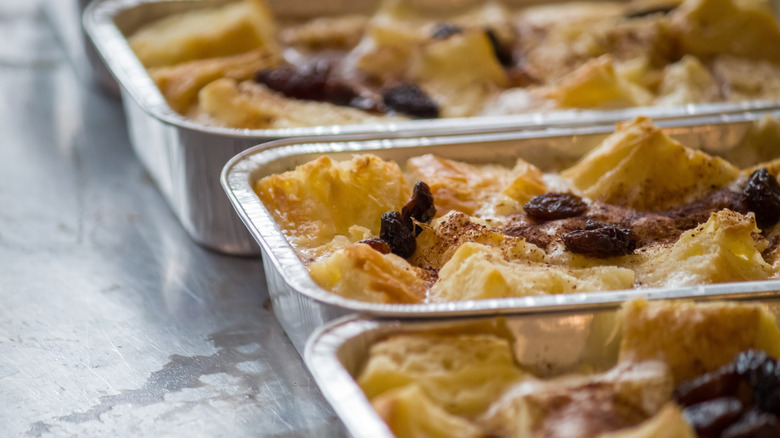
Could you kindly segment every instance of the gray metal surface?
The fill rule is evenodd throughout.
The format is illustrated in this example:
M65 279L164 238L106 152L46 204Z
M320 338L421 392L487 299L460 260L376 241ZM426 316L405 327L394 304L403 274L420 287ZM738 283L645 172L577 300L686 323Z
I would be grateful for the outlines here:
M610 126L584 128L552 128L548 130L456 136L357 141L344 139L314 142L282 140L252 148L238 155L225 165L222 176L222 184L237 212L261 247L269 291L281 324L298 349L312 332L326 322L351 311L384 317L418 318L422 317L465 316L572 309L613 305L633 296L664 297L682 297L764 293L780 289L780 280L747 282L686 287L549 295L457 302L421 304L384 304L361 302L328 292L314 283L304 266L252 188L255 182L265 176L291 170L324 154L336 159L348 159L355 153L371 153L385 159L403 163L409 158L428 153L451 159L480 163L514 163L517 158L525 159L548 171L563 163L572 163L601 142L614 128ZM755 121L765 114L748 112L726 116L704 117L694 120L666 120L657 123L668 133L690 147L716 152L724 152L736 147ZM780 111L766 113L780 118Z
M343 428L307 373L301 359L268 308L265 281L260 260L229 257L209 252L191 241L131 151L120 103L84 85L77 77L44 17L41 1L2 0L0 6L0 243L0 437L165 437L176 436L201 437L343 437Z
M726 112L780 108L780 102L762 101L687 105L667 108L634 108L612 111L563 111L499 117L474 117L466 119L442 119L380 124L346 125L282 129L253 130L210 127L185 118L172 110L124 39L143 25L173 13L226 3L233 0L104 0L94 4L85 11L84 25L108 67L121 85L134 147L138 155L158 184L185 228L194 240L213 249L232 254L256 254L260 251L230 208L217 182L221 166L237 152L257 144L280 138L320 137L347 134L366 134L375 136L394 137L539 129L549 126L589 126L595 124L609 124L642 114L659 119L683 119ZM277 17L311 17L326 14L374 10L379 1L333 0L315 2L308 0L268 0ZM537 0L505 0L511 5L526 5L541 2Z
M119 96L119 87L86 35L81 24L81 18L84 8L94 0L44 0L46 15L79 77L89 86L96 85L112 96Z
M483 321L496 321L489 318L476 318L425 322L411 321L374 320L358 317L348 317L324 327L312 336L306 347L305 360L319 386L346 426L351 435L356 438L392 438L393 434L381 419L355 381L368 358L369 349L375 343L392 335L417 333L434 330L446 330L449 334L464 333L475 333L474 324ZM605 352L604 344L598 344L598 351L593 351L590 335L591 324L597 316L602 321L614 320L616 305L608 309L597 311L582 310L571 312L558 312L543 314L506 316L505 321L506 327L516 341L514 348L514 355L517 363L528 369L535 370L541 375L555 375L573 372L583 369L582 365L589 365L586 369L605 369L614 365L616 357ZM743 300L764 305L771 314L780 320L780 298L776 294L770 298ZM602 336L611 336L610 330Z

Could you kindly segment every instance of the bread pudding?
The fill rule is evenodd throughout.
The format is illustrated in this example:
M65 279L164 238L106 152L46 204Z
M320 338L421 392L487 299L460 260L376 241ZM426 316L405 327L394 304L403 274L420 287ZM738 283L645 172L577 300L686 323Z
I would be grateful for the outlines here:
M372 344L356 381L377 412L397 437L596 438L780 437L780 361L780 333L774 316L759 304L668 302L649 302L638 298L624 305L612 330L596 329L597 319L610 314L592 317L590 330L590 352L569 352L579 364L575 370L547 376L540 364L520 362L526 332L511 327L512 321L497 321L492 330L473 329L395 334ZM609 343L618 343L617 352L605 367L589 364L585 356L610 356ZM551 350L561 346L548 345Z
M254 190L319 286L343 297L375 303L426 303L645 288L656 288L777 279L780 274L780 187L778 180L777 138L766 134L778 123L770 118L761 124L763 134L750 134L745 138L768 140L727 151L723 157L688 148L658 129L649 119L639 118L622 124L597 147L564 169L542 169L519 158L512 166L460 162L428 154L412 157L405 163L388 162L372 154L359 154L340 162L326 155L286 172L255 180ZM760 162L738 162L751 155Z
M146 25L128 37L131 46L175 112L207 124L236 128L262 129L344 124L358 124L444 117L465 117L576 109L613 109L640 106L674 106L698 103L780 99L780 29L768 5L763 0L634 0L623 2L568 2L511 8L498 1L425 2L417 0L382 0L372 15L323 16L299 22L275 18L263 0L244 0L175 15Z

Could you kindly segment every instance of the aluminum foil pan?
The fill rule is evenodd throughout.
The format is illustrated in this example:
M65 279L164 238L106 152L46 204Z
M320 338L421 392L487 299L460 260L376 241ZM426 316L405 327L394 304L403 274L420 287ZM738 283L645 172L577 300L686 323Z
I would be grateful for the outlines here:
M615 351L607 348L592 349L592 338L601 338L598 334L591 337L591 322L597 318L608 321L613 320L618 306L611 305L598 310L583 310L524 315L508 315L502 318L475 318L428 321L373 320L357 316L348 317L332 323L317 331L307 343L304 356L306 364L324 395L354 438L394 438L393 434L376 412L355 381L367 360L370 346L392 335L444 331L449 334L484 333L486 327L505 326L516 340L515 357L519 364L547 375L555 375L574 371L586 364L597 370L610 368L616 363ZM762 303L776 318L780 319L780 299L775 292L772 296L752 297L744 301ZM728 299L744 298L743 294L735 294ZM704 300L712 297L700 297Z
M189 120L172 110L128 45L125 38L143 25L174 13L227 3L231 0L104 0L91 4L84 13L84 26L110 71L120 84L132 142L138 156L158 185L184 227L195 241L213 249L232 254L257 255L258 249L230 208L218 184L219 173L224 163L235 154L256 144L282 138L321 137L352 134L393 137L460 134L538 129L554 126L590 126L598 124L610 124L639 115L646 115L658 119L681 120L730 112L754 111L780 108L780 102L762 101L692 105L664 108L636 108L607 111L561 111L539 114L412 121L399 123L324 126L303 128L252 130L211 127ZM331 0L314 2L309 0L269 0L269 4L279 19L305 18L327 15L374 11L380 0ZM509 4L517 6L544 2L537 0L505 0Z
M370 152L384 159L403 163L410 157L430 153L446 158L478 163L512 163L519 157L546 169L572 163L596 146L614 130L612 126L584 128L551 128L539 131L399 139L361 140L348 139L326 142L283 140L255 147L238 155L225 165L222 175L222 184L235 209L261 247L268 288L277 318L299 350L306 338L315 328L336 317L351 312L361 312L380 317L422 318L485 315L523 312L528 313L615 304L638 295L660 298L715 296L733 293L750 293L780 290L780 281L763 281L661 289L643 289L428 304L380 304L363 302L341 297L318 287L252 188L254 183L265 176L290 170L326 153L335 159L347 159L356 153ZM657 122L659 126L686 145L713 152L729 150L736 146L758 119L768 114L780 118L780 111L763 114L751 112L734 115L701 118L696 120L669 120Z

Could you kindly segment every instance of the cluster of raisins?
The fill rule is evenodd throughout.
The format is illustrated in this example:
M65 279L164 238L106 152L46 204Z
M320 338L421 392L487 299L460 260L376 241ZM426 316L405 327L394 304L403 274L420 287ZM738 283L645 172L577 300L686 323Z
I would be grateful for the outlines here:
M414 223L429 223L434 217L436 212L433 196L428 185L419 180L415 185L410 199L403 207L401 212L391 211L381 215L380 239L372 238L359 242L367 244L376 250L384 254L391 252L406 259L415 253L416 247L416 237L423 230Z
M571 231L564 234L561 237L566 248L575 253L602 258L631 254L636 248L638 238L631 230L617 225L588 219L585 228ZM535 220L544 221L564 219L580 216L587 210L588 206L579 196L569 193L550 192L532 197L523 207L527 215Z
M780 363L763 352L754 350L748 350L737 355L734 361L712 372L679 384L674 393L675 400L684 407L683 414L700 438L759 438L780 437L780 422L777 417L780 413Z

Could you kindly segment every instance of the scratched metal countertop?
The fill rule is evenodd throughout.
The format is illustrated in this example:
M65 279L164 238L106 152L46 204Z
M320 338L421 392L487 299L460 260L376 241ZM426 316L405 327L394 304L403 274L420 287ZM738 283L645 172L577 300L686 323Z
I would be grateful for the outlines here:
M129 143L120 103L80 80L53 31L40 0L1 0L0 5L0 407L0 436L188 436L247 436L343 436L343 428L318 391L301 360L266 305L265 281L259 259L243 259L214 254L192 243L136 159Z

